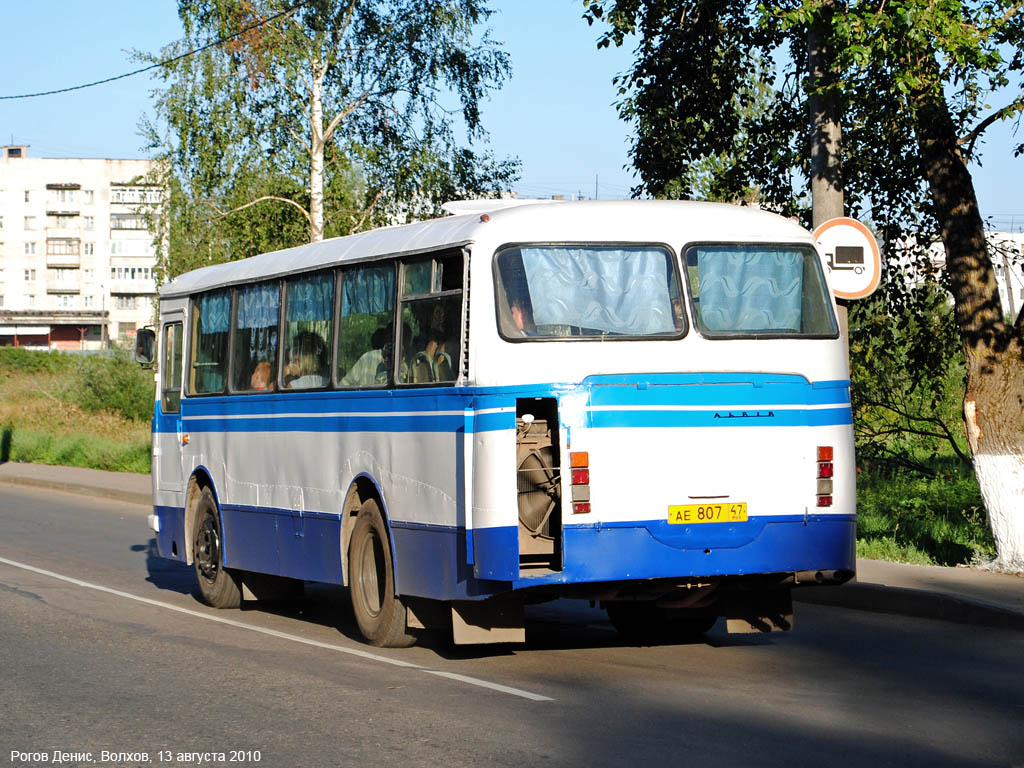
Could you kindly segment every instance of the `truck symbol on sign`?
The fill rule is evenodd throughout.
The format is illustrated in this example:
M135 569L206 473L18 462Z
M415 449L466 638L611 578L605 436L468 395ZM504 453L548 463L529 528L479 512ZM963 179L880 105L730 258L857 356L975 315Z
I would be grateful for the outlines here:
M836 246L834 254L828 252L828 266L833 270L852 270L857 274L864 273L865 255L863 246Z

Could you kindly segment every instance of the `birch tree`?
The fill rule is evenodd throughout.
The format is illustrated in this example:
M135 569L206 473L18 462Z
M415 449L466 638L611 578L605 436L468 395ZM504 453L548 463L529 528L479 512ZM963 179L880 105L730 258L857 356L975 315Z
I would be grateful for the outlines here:
M509 72L508 58L483 27L492 12L479 0L178 0L187 39L150 59L166 59L219 39L227 42L163 67L156 120L145 126L152 145L171 175L170 187L191 196L191 218L213 232L219 223L238 222L245 232L270 216L295 244L294 223L301 221L308 241L434 212L442 199L461 194L494 194L509 186L517 165L474 150L486 136L480 121L480 104ZM237 244L224 258L251 255L250 243Z

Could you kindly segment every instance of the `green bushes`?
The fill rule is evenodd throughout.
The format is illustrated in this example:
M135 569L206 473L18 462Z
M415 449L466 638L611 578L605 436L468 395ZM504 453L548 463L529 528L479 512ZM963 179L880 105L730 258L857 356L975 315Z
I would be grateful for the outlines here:
M86 412L97 413L105 409L113 411L130 420L147 421L152 417L154 402L154 384L152 372L139 366L123 352L112 356L86 355L77 360L74 370L76 376L70 383L67 399L77 403Z
M151 371L143 370L123 353L85 356L0 347L0 461L21 461L104 469L116 471L148 472L150 464L150 420L153 406L154 388Z

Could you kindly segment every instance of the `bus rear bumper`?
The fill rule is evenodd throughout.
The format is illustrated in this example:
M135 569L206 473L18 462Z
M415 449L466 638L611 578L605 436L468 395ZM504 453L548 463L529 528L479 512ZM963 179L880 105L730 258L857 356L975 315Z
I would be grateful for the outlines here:
M856 516L850 515L800 515L764 519L757 537L743 543L734 543L711 529L703 536L695 534L689 541L666 543L656 524L565 526L563 533L564 568L560 571L531 575L524 573L514 584L516 588L546 584L747 575L807 571L853 571L855 567Z

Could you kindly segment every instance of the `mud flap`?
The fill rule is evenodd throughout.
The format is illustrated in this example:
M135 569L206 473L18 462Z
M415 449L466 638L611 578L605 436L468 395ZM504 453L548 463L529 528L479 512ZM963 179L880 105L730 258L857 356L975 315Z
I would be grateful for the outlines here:
M525 642L525 621L522 601L499 598L479 601L459 601L451 603L451 614L454 644L519 643Z

